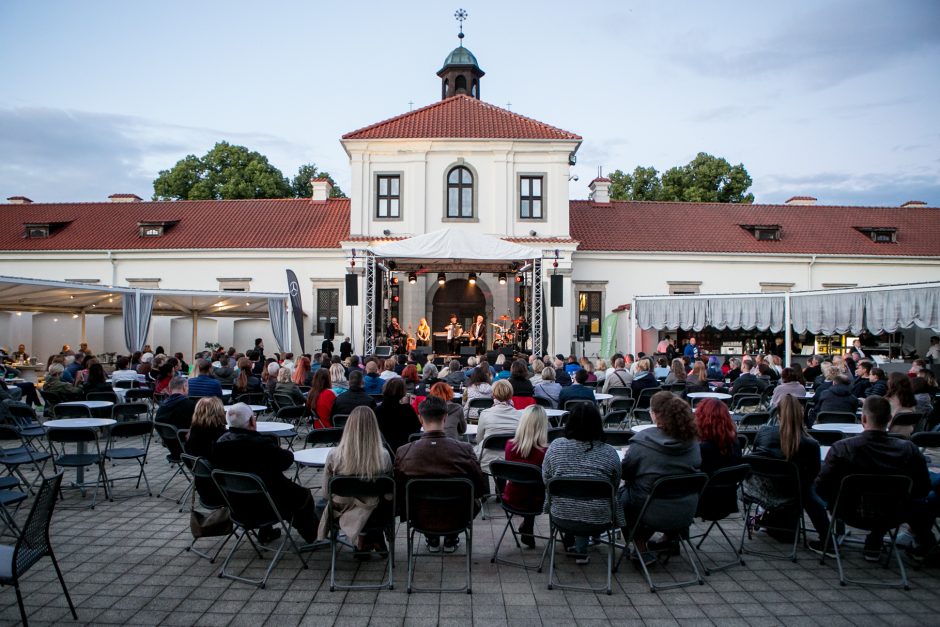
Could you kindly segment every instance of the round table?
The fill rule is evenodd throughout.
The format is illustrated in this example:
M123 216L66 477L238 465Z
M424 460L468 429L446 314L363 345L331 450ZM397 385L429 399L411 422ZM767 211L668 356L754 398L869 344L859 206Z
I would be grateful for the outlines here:
M266 405L248 405L249 408L255 413L261 413L267 410L268 409Z
M454 392L453 395L453 399L458 400L462 399L462 393L460 392Z
M604 401L612 399L614 397L612 394L604 393L596 393L596 391L594 395L596 401Z
M292 431L293 427L289 423L270 421L258 421L256 424L256 431L259 433L275 433Z
M722 400L727 400L732 398L732 395L724 393L714 392L694 392L686 394L687 398L696 399L708 398Z
M55 406L82 406L91 409L100 409L112 407L114 403L110 401L92 400L85 400L83 401L72 401L59 403Z
M91 418L69 418L67 419L55 419L44 422L43 426L50 429L63 428L86 428L97 429L109 427L117 423L115 419ZM76 485L83 488L84 486L84 467L78 466L76 469ZM86 403L104 403L109 407L112 403L105 401L77 401L68 403L60 403L60 405L64 404L75 405L82 405ZM86 444L83 440L77 443L77 453L81 455L86 453Z
M560 409L548 408L544 408L545 413L549 417L560 417L565 415L570 412L566 411L568 410Z
M641 424L639 425L635 425L630 428L631 432L638 433L644 430L656 427L656 424Z
M315 447L294 452L294 462L301 466L320 467L324 467L328 454L336 447Z
M232 394L232 390L230 389L223 389L222 392L222 396L225 397L230 397Z
M864 429L863 425L855 423L825 423L823 424L814 424L811 430L822 431L833 431L851 434L858 434L862 433Z

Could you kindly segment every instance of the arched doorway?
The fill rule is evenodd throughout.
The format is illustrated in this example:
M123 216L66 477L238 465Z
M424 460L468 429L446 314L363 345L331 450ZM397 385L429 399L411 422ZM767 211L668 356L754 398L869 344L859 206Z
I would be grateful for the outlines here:
M459 322L467 331L475 315L486 315L486 297L478 285L472 285L464 278L450 279L434 293L432 301L432 331L442 331L449 324L451 315L456 314Z

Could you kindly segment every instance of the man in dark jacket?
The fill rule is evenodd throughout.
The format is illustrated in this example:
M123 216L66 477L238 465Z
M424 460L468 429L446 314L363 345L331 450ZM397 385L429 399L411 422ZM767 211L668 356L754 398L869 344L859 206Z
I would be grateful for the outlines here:
M446 402L436 397L429 397L419 405L419 416L425 432L420 439L402 446L396 452L395 473L402 513L405 507L406 485L411 478L439 478L460 477L470 479L473 484L473 496L475 500L484 494L486 484L480 464L470 444L447 437L442 429L448 413ZM448 512L436 511L427 511L424 517L436 519L442 529L457 527L465 521L449 517ZM447 536L444 541L444 548L448 553L456 550L460 536ZM427 536L426 541L430 551L440 551L440 536ZM479 510L479 504L474 500L474 516Z
M188 381L181 377L174 377L168 385L169 396L158 408L154 418L155 422L164 423L174 426L178 429L186 429L190 428L195 407L198 401L197 399L188 397ZM178 459L182 450L178 441L174 439L166 439L162 441L174 459Z
M807 361L807 366L802 373L805 381L811 383L822 374L821 364L823 360L822 356L818 355L812 355Z
M743 359L741 369L742 373L734 381L731 387L731 395L737 393L743 388L756 387L759 392L763 392L769 384L766 380L751 373L755 363L750 359Z
M359 370L354 370L349 373L348 380L348 387L347 391L339 395L334 402L331 412L331 418L337 415L349 415L357 406L367 406L375 410L376 406L375 400L363 390L363 375Z
M870 385L867 390L867 396L884 396L887 391L886 374L884 370L876 367L877 368L872 368L869 375Z
M872 362L862 360L858 364L855 371L856 380L851 385L853 395L858 398L863 398L869 395L868 392L871 385L870 374L872 367Z
M806 424L811 427L819 414L823 412L841 412L855 415L858 408L858 398L854 395L848 379L845 375L837 375L832 381L832 385L814 397L814 405Z
M197 398L209 396L223 397L221 383L210 376L211 364L208 360L203 358L195 360L195 367L197 375L189 380L188 385L189 394Z
M843 477L854 474L902 475L912 479L910 499L905 517L914 536L915 544L908 552L915 559L922 559L937 542L930 529L936 514L924 500L930 490L930 479L925 458L918 448L909 440L890 436L886 431L891 418L891 409L888 401L880 397L870 397L865 400L862 411L863 434L854 437L843 439L833 444L828 453L816 481L816 493L830 505L834 505ZM878 561L882 552L883 538L888 529L873 529L866 538L864 549L864 558L869 561Z
M238 403L228 408L226 418L230 429L214 444L210 460L215 469L249 473L259 477L270 495L282 518L286 521L292 521L293 526L308 544L315 542L317 536L318 520L310 490L288 479L283 472L293 467L294 459L292 451L280 447L272 438L257 433L255 415L245 403ZM264 541L269 541L279 536L279 531L275 529L258 535Z
M575 382L571 385L563 388L559 394L558 404L560 408L564 409L566 401L577 400L587 400L595 403L594 390L585 385L589 375L585 369L580 369L574 373Z

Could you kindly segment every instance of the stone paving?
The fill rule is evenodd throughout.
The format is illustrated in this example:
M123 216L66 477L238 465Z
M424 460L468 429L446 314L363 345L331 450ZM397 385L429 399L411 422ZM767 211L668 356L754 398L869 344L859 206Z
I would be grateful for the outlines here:
M725 627L752 625L940 625L940 573L936 566L909 570L912 590L840 587L833 559L821 566L816 555L802 548L797 563L748 555L746 564L707 576L704 584L651 594L640 572L626 562L615 575L612 595L546 589L547 572L490 563L490 555L505 521L497 503L487 503L489 516L474 523L473 593L405 593L406 570L404 524L397 530L395 590L334 592L329 591L329 550L311 553L306 571L294 555L285 556L271 574L265 589L217 577L221 559L215 565L184 550L189 544L188 513L180 513L174 500L184 485L178 478L163 499L133 492L133 481L119 484L115 502L100 503L94 510L84 507L90 500L69 489L53 517L52 540L82 624L175 625L353 625L537 625L718 625ZM22 580L30 624L73 624L50 561L44 558ZM442 559L419 559L418 585L460 585L464 571L464 543L458 552ZM567 582L603 585L606 548L594 550L590 565L578 566L569 557L558 555L559 576ZM383 562L356 563L347 551L340 556L340 578L360 583L380 580ZM169 477L161 446L153 444L147 470L155 491ZM0 625L20 622L13 589L0 588ZM249 576L258 576L264 567L245 544L233 564ZM875 577L896 575L861 561L860 551L849 560L853 572ZM689 574L675 557L665 566L654 567L655 577ZM781 547L760 534L747 545L772 550ZM318 484L317 472L306 469L300 478L307 485ZM520 553L508 540L500 554L513 559ZM727 524L733 538L742 531L740 519ZM542 545L526 552L526 558L536 562ZM536 533L544 532L548 520L539 519ZM31 498L17 516L22 521L31 502ZM709 540L703 548L720 548Z

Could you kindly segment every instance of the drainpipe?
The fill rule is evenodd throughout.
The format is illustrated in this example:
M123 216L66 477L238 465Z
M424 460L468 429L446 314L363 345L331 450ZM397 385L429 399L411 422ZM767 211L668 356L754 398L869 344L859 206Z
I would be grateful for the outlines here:
M808 266L808 285L807 289L811 290L815 289L813 285L813 267L815 264L817 256L816 254L813 254L811 258L810 262Z
M116 260L114 259L112 251L108 250L107 255L108 260L111 265L111 278L110 285L115 287L116 283Z

